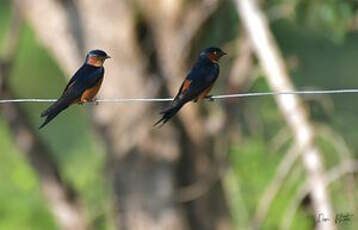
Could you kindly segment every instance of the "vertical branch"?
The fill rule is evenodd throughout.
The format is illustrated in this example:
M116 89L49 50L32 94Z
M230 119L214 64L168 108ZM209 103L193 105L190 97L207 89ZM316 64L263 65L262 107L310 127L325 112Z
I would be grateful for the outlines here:
M333 221L332 215L333 215L329 199L324 182L322 161L320 155L319 149L314 145L314 132L301 101L296 95L284 95L275 97L277 103L293 133L296 141L302 153L302 159L308 175L309 183L311 187L311 195L314 212L317 217L320 212ZM255 0L237 0L237 7L245 27L250 37L257 56L263 68L266 73L266 77L271 87L274 91L293 91L294 87L289 80L289 76L282 57L272 35L266 20ZM334 229L334 226L329 222L325 222L317 225L317 229Z

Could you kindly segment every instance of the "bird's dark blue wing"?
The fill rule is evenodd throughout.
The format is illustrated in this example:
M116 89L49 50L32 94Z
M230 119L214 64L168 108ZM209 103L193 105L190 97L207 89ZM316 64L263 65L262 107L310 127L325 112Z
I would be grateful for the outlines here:
M66 86L63 92L63 97L66 93L66 95L71 94L70 91L76 91L76 93L82 95L83 91L94 86L99 80L101 80L104 74L104 68L100 68L91 66L85 64L78 70L70 80Z
M100 68L94 67L87 65L83 73L79 75L78 79L75 80L72 87L70 88L74 88L72 89L79 92L82 94L85 90L90 88L94 86L103 78L104 74L104 68Z
M86 89L93 87L99 81L103 78L104 72L104 68L98 68L92 67L88 65L84 65L78 70L67 85L61 97L46 110L41 114L42 117L46 116L54 110L60 103L63 107L68 106L78 100Z
M204 90L212 86L212 85L216 80L218 76L219 72L219 68L217 64L213 65L212 64L207 66L203 65L199 66L200 67L194 66L193 68L188 74L182 85L180 90L175 98L176 99L182 98L182 100L188 101L196 99Z
M71 78L69 82L67 84L64 90L63 89L63 94L70 88L72 87L74 82L76 82L79 78L80 76L86 74L84 73L86 70L86 65L82 65Z

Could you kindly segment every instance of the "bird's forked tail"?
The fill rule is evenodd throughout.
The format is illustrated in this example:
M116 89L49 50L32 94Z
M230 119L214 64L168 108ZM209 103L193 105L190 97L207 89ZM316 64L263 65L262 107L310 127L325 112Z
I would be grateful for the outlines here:
M160 127L163 125L177 113L181 108L184 104L180 103L179 104L173 105L167 109L161 112L160 114L163 114L162 118L155 123L154 126L156 126L162 123Z
M39 128L40 129L44 127L46 125L52 120L61 112L69 106L70 104L67 99L61 98L59 100L54 103L46 110L41 114L41 117L46 117L45 121L43 123Z

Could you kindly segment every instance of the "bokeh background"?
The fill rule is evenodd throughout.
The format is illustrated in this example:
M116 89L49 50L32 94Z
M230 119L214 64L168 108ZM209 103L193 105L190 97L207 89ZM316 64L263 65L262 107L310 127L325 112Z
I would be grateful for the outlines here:
M42 123L39 114L49 105L44 103L10 104L0 105L0 229L314 229L358 229L357 157L358 145L358 94L338 95L307 95L299 98L308 124L313 133L311 146L316 147L319 161L314 174L304 166L305 146L301 147L295 133L274 97L242 98L187 105L176 118L160 129L151 126L159 117L158 112L168 103L126 103L72 106L41 131L36 128ZM113 57L105 64L106 74L99 98L144 97L172 97L201 49L215 44L229 54L222 59L220 76L212 94L273 91L268 72L264 69L255 44L243 23L243 15L239 13L240 0L153 0L94 1L86 0L0 0L0 99L17 98L55 98L59 96L72 73L80 66L88 49L100 48L105 50ZM267 0L250 2L259 9L286 66L289 81L298 89L325 89L358 88L358 3L354 0ZM317 177L327 197L325 201L332 212L315 208L311 190ZM330 223L320 223L320 214L331 219ZM347 217L345 221L334 223L341 214Z

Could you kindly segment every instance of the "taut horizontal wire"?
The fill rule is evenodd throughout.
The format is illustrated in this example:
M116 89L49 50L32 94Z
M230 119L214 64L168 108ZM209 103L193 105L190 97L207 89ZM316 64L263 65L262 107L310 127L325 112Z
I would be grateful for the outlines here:
M222 99L234 98L257 97L267 96L290 95L305 95L328 94L339 94L358 93L358 89L335 89L333 90L316 90L294 91L270 92L259 92L247 93L229 94L212 96L212 99ZM92 103L114 103L135 102L163 102L172 101L174 98L115 98L111 99L98 99ZM48 103L55 102L57 99L4 99L0 100L0 104L11 103Z

